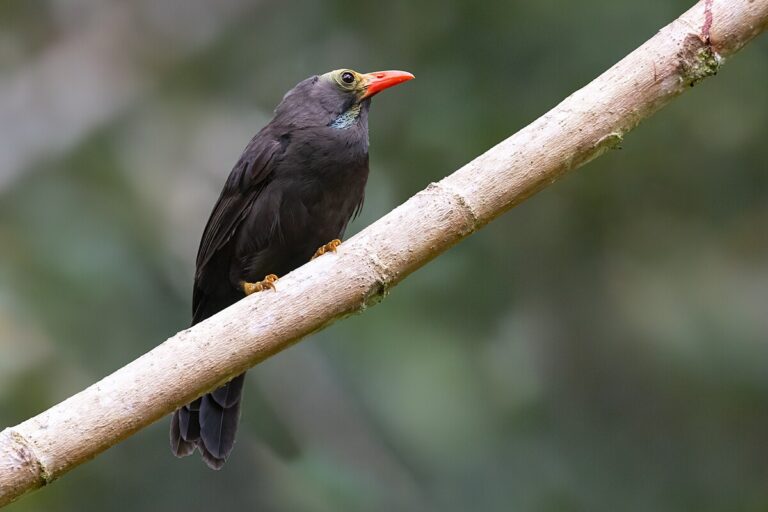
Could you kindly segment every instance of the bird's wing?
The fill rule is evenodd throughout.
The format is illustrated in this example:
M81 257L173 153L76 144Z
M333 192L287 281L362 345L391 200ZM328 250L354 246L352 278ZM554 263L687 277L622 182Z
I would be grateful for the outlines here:
M218 252L227 245L239 224L245 216L254 200L262 190L274 168L274 160L281 146L277 140L260 133L250 143L232 170L205 227L197 255L196 266L195 285L193 297L193 312L201 299L201 291L198 285L207 266Z

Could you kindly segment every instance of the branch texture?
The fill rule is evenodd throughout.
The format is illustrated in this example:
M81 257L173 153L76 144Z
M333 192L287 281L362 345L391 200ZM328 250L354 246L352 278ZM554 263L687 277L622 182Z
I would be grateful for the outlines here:
M627 132L692 85L716 73L724 61L768 26L768 0L703 0L632 53L536 121L439 182L434 183L342 245L335 255L320 257L279 280L277 293L256 293L190 329L182 331L148 353L81 392L33 418L0 432L0 507L28 491L39 488L205 392L338 319L363 310L381 300L392 286L445 250L555 180L564 173L582 165L620 143Z

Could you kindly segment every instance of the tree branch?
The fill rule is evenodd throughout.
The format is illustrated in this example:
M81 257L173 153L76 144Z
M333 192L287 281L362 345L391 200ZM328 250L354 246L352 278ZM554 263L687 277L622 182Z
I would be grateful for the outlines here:
M316 259L280 280L277 293L257 293L190 329L182 331L153 350L85 390L33 418L0 432L0 506L8 503L30 490L43 486L183 404L334 321L379 302L392 286L445 250L555 180L564 173L582 165L621 142L628 131L691 86L717 72L725 57L732 55L768 25L768 0L703 0L624 59L530 125L439 182L433 184L342 245L337 254Z

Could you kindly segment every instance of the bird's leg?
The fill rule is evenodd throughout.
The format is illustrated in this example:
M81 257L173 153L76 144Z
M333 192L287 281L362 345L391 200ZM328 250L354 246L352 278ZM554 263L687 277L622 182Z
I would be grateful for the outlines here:
M262 281L254 282L249 282L241 281L240 286L245 295L248 296L254 293L269 289L276 290L274 283L278 280L277 276L273 274L268 274Z
M317 250L311 259L314 259L324 254L329 251L333 252L335 253L337 248L342 242L338 239L333 240L317 249Z

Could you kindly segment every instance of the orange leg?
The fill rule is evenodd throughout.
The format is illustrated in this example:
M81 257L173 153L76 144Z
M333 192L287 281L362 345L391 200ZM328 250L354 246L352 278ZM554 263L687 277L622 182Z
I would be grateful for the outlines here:
M319 248L311 259L314 259L330 251L335 253L337 248L341 243L340 239L335 239L324 245Z
M268 274L262 281L256 282L246 282L244 281L240 283L241 288L246 296L268 289L276 290L274 283L278 280L277 276L273 274Z

